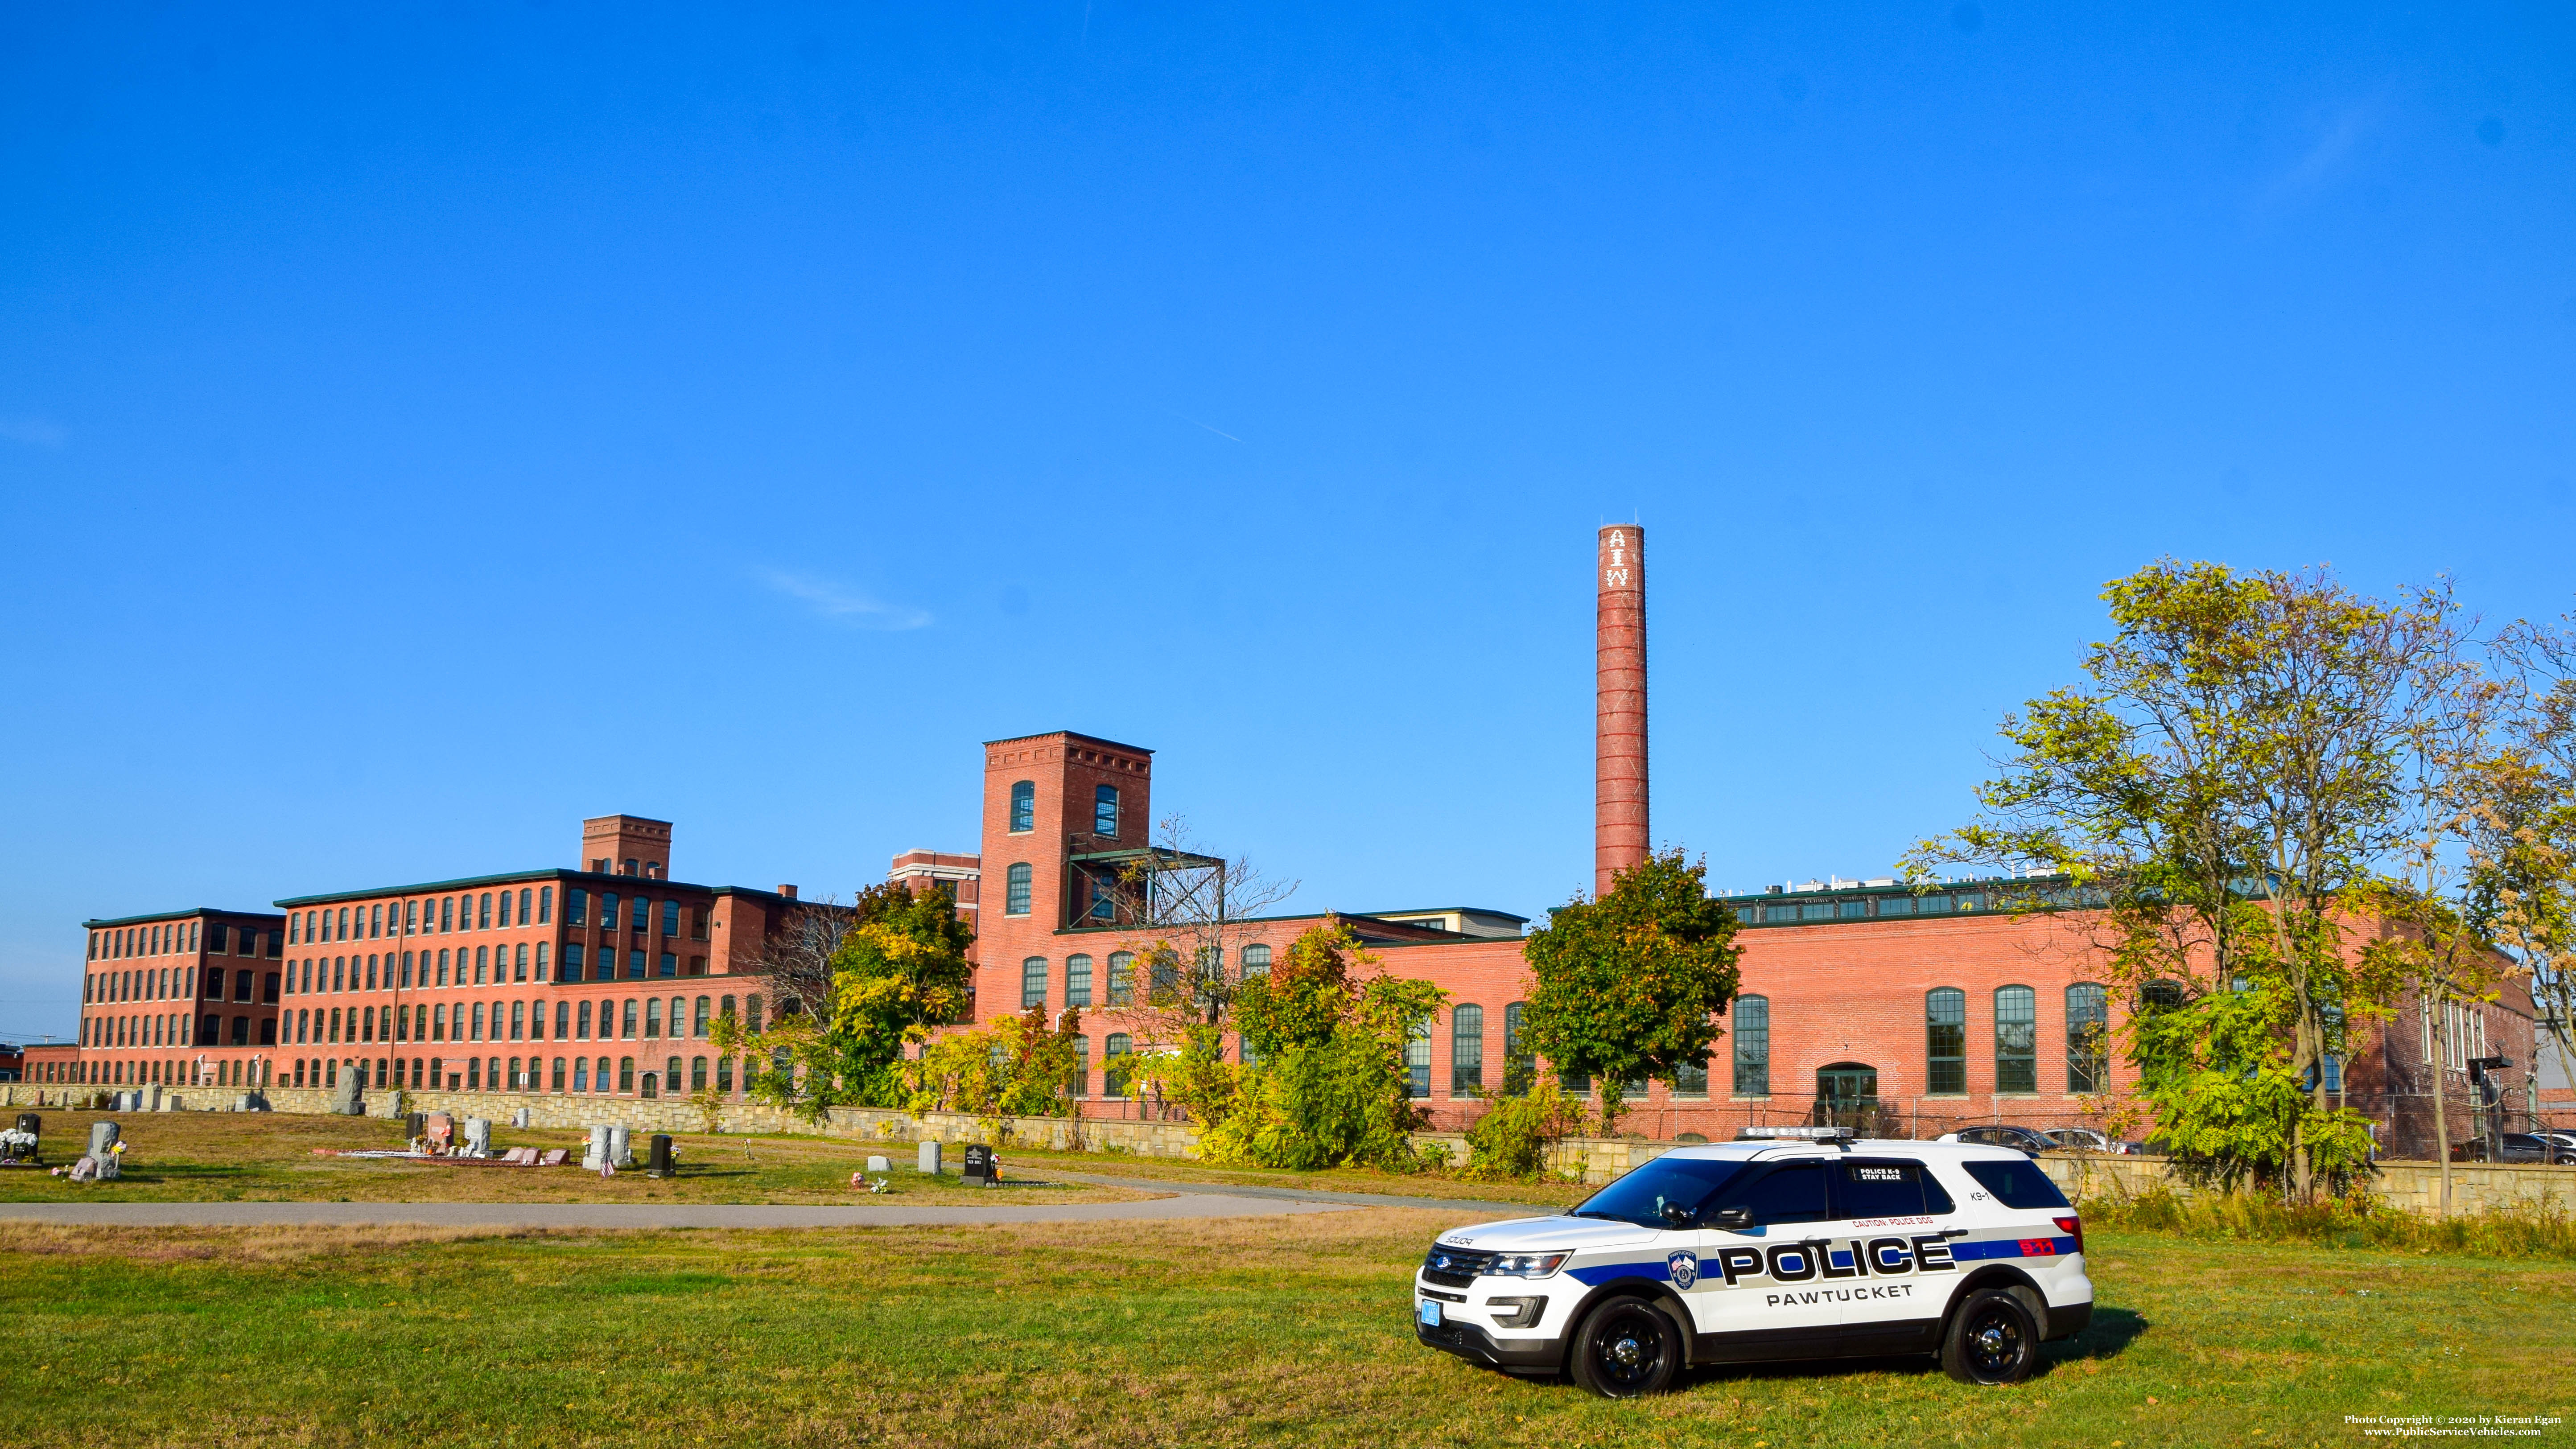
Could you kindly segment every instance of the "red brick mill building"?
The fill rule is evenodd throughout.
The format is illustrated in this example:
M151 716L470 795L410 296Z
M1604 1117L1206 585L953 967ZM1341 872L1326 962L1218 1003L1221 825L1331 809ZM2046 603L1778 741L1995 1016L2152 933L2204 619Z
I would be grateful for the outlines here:
M670 823L613 815L585 822L578 865L285 898L274 913L192 910L87 922L79 1044L27 1049L28 1083L230 1089L336 1085L346 1071L367 1084L621 1099L742 1086L739 1066L707 1050L708 1024L730 1010L763 1017L756 958L798 905L795 892L673 882ZM2082 916L2013 911L2028 882L1964 881L1919 894L1893 881L1826 878L1728 897L1744 924L1742 989L1706 1070L1631 1090L1623 1129L1661 1139L1728 1136L1744 1124L1807 1121L1823 1109L1875 1107L1881 1119L1925 1135L1976 1120L2045 1126L2098 1121L2101 1094L2129 1080L2110 1043L2128 1002L2102 984ZM1083 1010L1087 1114L1152 1115L1160 1106L1120 1095L1119 1056L1154 1048L1152 1016L1133 1010L1135 953L1156 934L1120 917L1114 881L1151 852L1153 750L1064 730L987 742L978 850L907 852L889 878L951 891L977 930L975 991L980 1022L1033 1007ZM1391 971L1436 982L1451 1002L1410 1055L1414 1092L1437 1125L1463 1126L1504 1083L1528 986L1520 916L1489 908L1436 905L1337 912ZM1643 547L1639 529L1614 526L1599 535L1595 887L1646 855L1650 836ZM2334 1070L2350 1104L2382 1120L2390 1149L2412 1155L2430 1140L2431 1041L2410 1005L2392 1029L2368 1034ZM2467 1056L2508 1056L2508 1111L2526 1106L2535 1044L2528 996L2455 1010L2444 1072L2455 1141L2469 1136ZM1231 923L1224 935L1229 973L1259 972L1323 911Z

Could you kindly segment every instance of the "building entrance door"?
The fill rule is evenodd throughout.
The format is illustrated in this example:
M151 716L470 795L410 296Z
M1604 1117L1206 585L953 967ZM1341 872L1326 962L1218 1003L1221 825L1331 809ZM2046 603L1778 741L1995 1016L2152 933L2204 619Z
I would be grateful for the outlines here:
M1849 1127L1857 1131L1867 1131L1878 1112L1877 1074L1873 1066L1845 1061L1818 1069L1814 1113L1815 1125Z

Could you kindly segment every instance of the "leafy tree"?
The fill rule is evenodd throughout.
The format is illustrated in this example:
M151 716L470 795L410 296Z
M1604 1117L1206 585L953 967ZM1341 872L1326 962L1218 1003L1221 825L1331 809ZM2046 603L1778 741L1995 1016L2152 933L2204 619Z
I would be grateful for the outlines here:
M972 969L964 954L974 937L945 888L916 894L898 882L867 888L851 905L816 903L791 916L767 960L769 978L780 988L779 1009L758 1031L736 1018L719 1019L712 1043L720 1053L747 1052L745 1091L752 1098L817 1117L828 1104L902 1107L911 1096L900 1075L903 1049L964 1016L971 999Z
M1201 1125L1200 1152L1210 1161L1244 1161L1302 1170L1350 1163L1407 1169L1421 1164L1409 1138L1422 1122L1409 1094L1405 1047L1436 1015L1447 996L1429 982L1385 975L1339 920L1330 919L1293 942L1269 974L1242 981L1234 996L1235 1018L1261 1065L1226 1064L1214 1056L1215 1030L1194 1033L1182 1052L1147 1068Z
M1556 1070L1587 1073L1599 1081L1605 1131L1621 1110L1620 1084L1651 1075L1669 1077L1684 1064L1704 1066L1718 1031L1715 1018L1729 1007L1738 989L1740 948L1732 942L1739 924L1731 910L1705 893L1705 864L1688 864L1679 850L1650 857L1616 875L1611 890L1595 902L1577 898L1551 910L1547 925L1531 933L1523 951L1535 977L1521 1039L1522 1049L1545 1057Z
M2364 1168L2369 1141L2364 1120L2333 1102L2321 1065L2353 1024L2387 1018L2405 973L2388 954L2355 949L2345 932L2410 838L2407 784L2460 679L2456 611L2444 586L2415 590L2392 603L2355 596L2325 571L2238 573L2220 564L2162 561L2105 587L2115 635L2087 652L2088 686L2056 689L2005 720L2003 772L1980 789L1983 819L1910 853L1910 876L1953 861L2041 868L2073 878L2072 892L2051 898L2035 889L2025 903L2096 905L2104 970L2143 1006L2170 989L2181 999L2131 1013L2124 1028L2143 1094L2187 1175L2224 1185L2270 1181L2303 1198Z
M1080 1034L1079 1010L1067 1009L1051 1027L1042 1008L1032 1008L1021 1015L1002 1018L988 1028L946 1035L928 1045L919 1057L901 1064L908 1109L916 1112L946 1110L991 1117L1062 1115L1070 1079L1081 1064L1074 1039Z
M902 1093L895 1072L906 1044L926 1040L935 1028L962 1019L971 1001L972 969L965 955L974 933L957 915L953 898L944 888L915 894L897 883L862 892L855 909L856 923L832 958L834 988L827 1039L830 1055L826 1068L838 1081L843 1099L867 1105L895 1105Z

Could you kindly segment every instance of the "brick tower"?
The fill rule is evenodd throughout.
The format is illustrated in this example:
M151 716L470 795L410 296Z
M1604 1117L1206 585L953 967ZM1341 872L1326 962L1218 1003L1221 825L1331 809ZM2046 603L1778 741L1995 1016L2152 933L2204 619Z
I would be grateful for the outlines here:
M1645 860L1649 852L1646 626L1642 530L1632 525L1605 527L1598 533L1596 671L1596 898L1609 892L1616 872Z

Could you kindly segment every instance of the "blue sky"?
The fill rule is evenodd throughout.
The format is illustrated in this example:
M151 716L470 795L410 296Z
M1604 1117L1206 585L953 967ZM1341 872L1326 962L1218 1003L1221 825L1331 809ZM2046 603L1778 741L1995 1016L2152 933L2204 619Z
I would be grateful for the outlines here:
M580 816L622 810L674 819L681 877L848 893L906 847L974 848L981 739L1069 727L1158 749L1158 805L1303 887L1304 908L1471 903L1536 914L1589 880L1592 531L1642 520L1650 541L1656 836L1706 855L1719 885L1882 871L1910 839L1963 819L2001 711L2072 674L2105 580L2167 553L2258 567L2328 562L2373 591L2447 571L2491 618L2576 603L2576 22L2562 6L2096 8L1982 5L1594 7L618 7L510 2L419 7L11 6L0 24L0 419L7 831L0 833L0 1034L70 1030L81 918L573 861Z

